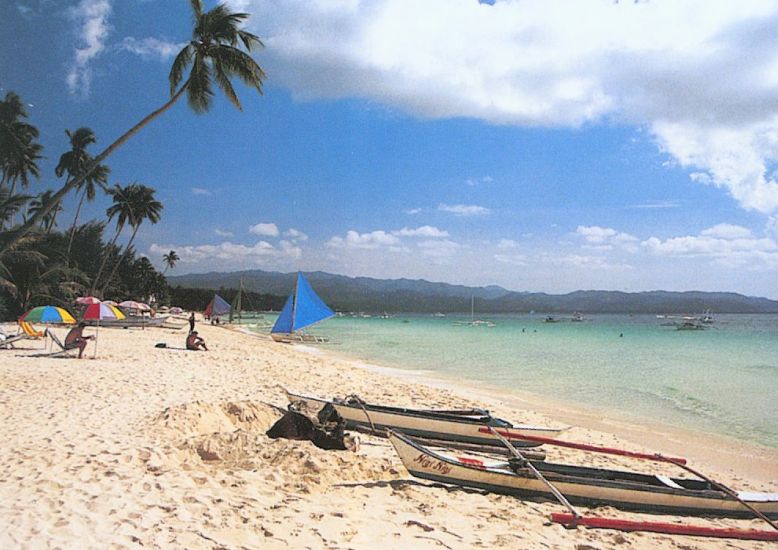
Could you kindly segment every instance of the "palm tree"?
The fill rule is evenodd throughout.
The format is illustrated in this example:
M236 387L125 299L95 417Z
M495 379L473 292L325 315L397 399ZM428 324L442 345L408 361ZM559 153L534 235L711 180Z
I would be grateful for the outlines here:
M65 173L69 174L66 182L82 175L93 160L86 150L87 146L96 142L96 138L93 131L86 127L82 127L73 132L65 130L71 145L71 149L61 155L55 173L57 177L62 177ZM69 256L79 216L85 199L91 202L96 197L96 186L105 191L110 170L107 166L101 164L94 167L92 171L86 175L77 189L82 191L72 225L68 245L67 252Z
M124 216L125 220L133 229L132 233L124 253L114 266L103 287L102 292L106 289L122 262L130 251L133 242L140 227L146 219L154 225L159 221L163 204L154 198L155 189L136 183L126 187L119 203L112 206L109 210L115 207L119 216ZM98 281L96 277L95 287Z
M181 259L178 255L174 250L170 250L169 254L163 254L163 261L166 266L162 274L164 275L168 269L174 269L177 262Z
M240 28L242 22L250 16L246 13L233 13L222 3L207 12L203 10L202 0L190 0L194 16L194 26L191 40L176 57L169 73L171 99L137 123L93 159L84 174L67 183L54 195L53 200L59 202L71 190L78 187L94 168L146 125L166 111L186 92L189 106L199 115L209 109L214 95L213 88L214 81L236 107L243 110L229 79L236 77L262 94L262 83L266 76L263 70L241 46L248 52L263 45L259 37ZM0 258L40 220L34 216L23 225L0 249ZM191 70L187 79L181 84L184 72L191 65Z
M24 188L28 187L31 175L39 179L40 173L37 162L41 157L42 146L34 141L39 135L38 129L22 120L28 116L20 97L15 92L8 92L4 100L0 102L0 187L10 182L10 195L13 196L18 181ZM0 223L1 230L6 220Z
M29 214L34 215L40 210L47 207L50 202L53 195L53 190L48 190L43 192L30 202ZM41 219L40 226L48 235L56 224L56 217L63 209L62 204L57 204L44 216Z
M34 141L39 135L38 129L22 120L29 116L20 97L15 92L8 92L4 100L0 102L0 169L2 173L0 184L11 183L10 191L13 195L17 181L21 182L23 189L30 184L29 176L39 178L40 174L36 161L42 157L38 154L42 151L42 146Z
M119 237L124 227L131 215L130 199L132 183L124 188L117 184L107 190L108 195L112 197L113 203L106 211L106 216L110 222L116 216L116 231L110 245L104 248L103 259L93 281L92 287L89 294L93 296L99 280L102 274L111 251L115 249L115 244Z
M0 186L0 229L8 221L26 204L30 197L26 195L14 194L7 188Z

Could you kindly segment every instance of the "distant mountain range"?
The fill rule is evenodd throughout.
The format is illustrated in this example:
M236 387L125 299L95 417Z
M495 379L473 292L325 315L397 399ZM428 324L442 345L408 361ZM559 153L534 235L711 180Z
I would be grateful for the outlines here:
M337 311L402 312L470 312L472 296L476 313L514 313L534 311L541 313L569 313L575 311L586 313L625 313L686 314L700 313L709 309L716 313L778 313L778 301L732 293L690 291L684 292L655 291L631 293L612 291L577 291L561 295L510 291L498 286L474 287L431 282L425 280L356 278L322 272L306 272L306 276L318 294ZM167 277L171 286L206 289L237 289L242 277L245 290L286 297L293 287L296 274L250 270L230 273L211 272Z

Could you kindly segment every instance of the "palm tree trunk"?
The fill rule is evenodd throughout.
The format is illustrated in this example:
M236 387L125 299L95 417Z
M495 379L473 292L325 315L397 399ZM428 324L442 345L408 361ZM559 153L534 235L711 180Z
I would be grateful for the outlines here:
M140 226L139 224L133 227L133 231L130 239L126 246L125 251L117 262L107 279L106 278L105 284L101 290L101 294L103 294L107 288L111 280L115 274L121 264L128 254L135 237Z
M80 176L65 184L59 191L53 195L49 204L30 219L25 222L19 229L10 234L10 239L1 246L0 253L0 259L25 236L30 232L43 216L47 215L54 206L60 203L68 192L77 187L85 180L100 163L150 122L166 111L178 100L189 85L191 80L187 80L175 94L162 106L145 117L126 132L110 145L105 150L95 157Z
M55 209L54 213L51 218L48 226L47 233L48 235L53 228L56 224L56 218L59 212L59 209Z
M114 248L116 242L123 228L123 226L118 227L114 237L111 242L110 245L105 248L104 256L99 269L93 281L89 294L93 296L96 290L98 282L107 262L110 251Z
M78 218L83 204L86 196L87 189L85 187L81 196L75 215L72 227L71 229L69 241L67 249L67 257L69 262L70 255L76 229Z

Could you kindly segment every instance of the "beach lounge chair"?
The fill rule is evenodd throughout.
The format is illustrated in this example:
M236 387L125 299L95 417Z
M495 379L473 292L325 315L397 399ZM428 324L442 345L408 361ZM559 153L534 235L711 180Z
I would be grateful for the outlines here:
M19 341L24 340L30 337L22 333L11 336L8 336L2 328L0 328L0 349L6 349L15 348L14 343Z
M59 349L54 349L53 346L54 351L48 353L40 354L35 355L35 357L58 357L71 356L71 352L77 351L79 348L67 348L59 339L53 331L47 329L43 332L50 337L52 341Z
M30 323L25 321L19 321L19 325L22 331L30 338L39 339L45 337L47 333L47 330L39 331L34 329Z

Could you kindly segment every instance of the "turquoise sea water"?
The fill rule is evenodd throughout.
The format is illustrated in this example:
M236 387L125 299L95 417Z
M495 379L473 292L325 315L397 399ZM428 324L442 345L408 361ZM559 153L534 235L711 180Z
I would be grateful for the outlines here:
M505 390L526 391L578 404L696 430L724 434L778 448L778 315L717 315L713 327L703 331L680 331L660 325L663 321L652 315L589 315L584 322L543 323L544 315L491 316L495 328L454 326L456 320L469 320L469 316L398 315L392 318L334 318L323 323L312 332L328 336L332 342L324 347L381 365L423 370L460 381L472 380ZM255 327L256 331L267 332L267 328Z

